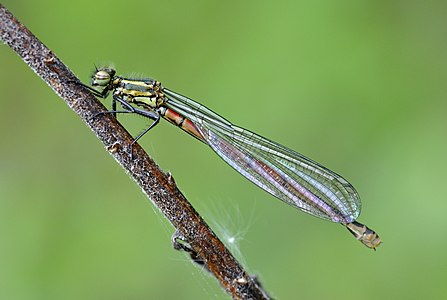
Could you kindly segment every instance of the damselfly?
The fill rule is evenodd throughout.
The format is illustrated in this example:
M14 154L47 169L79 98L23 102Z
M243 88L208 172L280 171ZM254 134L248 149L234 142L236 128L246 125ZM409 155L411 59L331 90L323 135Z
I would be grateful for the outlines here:
M155 79L135 79L116 76L115 70L107 66L96 70L92 77L91 86L82 84L100 98L106 98L112 91L112 110L104 113L134 113L152 119L153 123L134 139L129 149L132 154L132 145L159 122L162 117L209 146L225 161L237 171L259 187L288 204L305 212L318 217L342 224L359 240L366 246L375 250L382 241L376 233L364 225L356 221L361 209L360 198L354 187L341 176L312 160L286 147L233 124L204 106L163 86ZM117 101L124 110L116 110Z

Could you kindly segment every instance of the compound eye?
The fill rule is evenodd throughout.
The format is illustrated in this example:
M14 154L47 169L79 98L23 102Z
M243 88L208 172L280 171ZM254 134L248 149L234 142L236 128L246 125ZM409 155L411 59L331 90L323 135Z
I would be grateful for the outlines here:
M106 86L110 83L111 79L111 74L105 70L100 70L94 74L92 81L92 86Z

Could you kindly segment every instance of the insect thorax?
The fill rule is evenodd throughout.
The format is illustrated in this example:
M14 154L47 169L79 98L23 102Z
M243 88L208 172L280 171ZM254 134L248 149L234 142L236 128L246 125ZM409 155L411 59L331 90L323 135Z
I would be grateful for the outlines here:
M115 96L119 97L129 103L132 103L142 107L151 109L159 107L164 101L164 96L160 82L150 79L142 80L122 79L116 88L114 92Z

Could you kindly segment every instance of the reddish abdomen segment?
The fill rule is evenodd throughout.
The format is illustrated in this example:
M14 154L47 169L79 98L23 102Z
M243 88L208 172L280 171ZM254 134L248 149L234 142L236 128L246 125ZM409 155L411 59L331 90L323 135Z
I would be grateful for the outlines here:
M166 119L166 120L179 127L186 132L203 142L205 142L205 141L202 135L199 131L196 126L192 121L171 109L165 107L161 107L161 111L160 112L162 117Z

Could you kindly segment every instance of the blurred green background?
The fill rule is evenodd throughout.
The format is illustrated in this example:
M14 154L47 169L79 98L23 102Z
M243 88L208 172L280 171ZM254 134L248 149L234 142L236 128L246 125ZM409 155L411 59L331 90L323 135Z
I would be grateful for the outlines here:
M299 151L341 174L355 185L362 197L363 210L359 220L377 231L385 242L375 253L359 243L341 226L306 215L276 200L237 174L205 146L165 121L140 142L165 171L172 172L178 185L195 207L224 239L234 238L233 250L251 273L258 275L266 290L277 299L446 299L447 251L446 189L447 1L201 1L27 1L9 0L2 3L38 37L84 81L88 81L95 64L114 62L119 74L152 76L166 86L199 101L232 121ZM186 255L171 249L170 240L173 229L107 153L100 143L71 110L6 46L0 44L0 137L0 299L228 299L215 280L204 271L190 263ZM147 119L123 115L119 120L135 135L148 125Z

